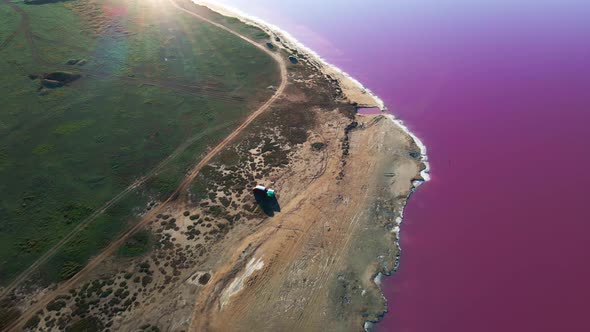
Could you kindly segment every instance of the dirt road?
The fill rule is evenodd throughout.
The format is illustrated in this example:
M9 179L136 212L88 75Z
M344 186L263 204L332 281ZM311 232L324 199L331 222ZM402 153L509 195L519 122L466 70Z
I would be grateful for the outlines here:
M3 0L4 3L9 6L15 11L21 15L21 20L19 24L17 29L12 32L5 40L0 43L0 51L4 49L5 47L9 45L16 36L19 33L27 27L28 21L23 11L14 4L9 0Z
M190 173L181 184L177 191L181 192L186 190L190 184L195 178L203 167L210 162L212 158L224 148L260 115L268 109L283 93L287 85L288 78L286 62L280 55L280 53L272 51L266 47L220 24L210 20L180 6L173 0L167 0L176 8L186 13L209 23L238 37L260 49L272 57L278 64L280 71L281 82L276 91L270 99L257 110L253 113L237 128L213 149L192 169Z
M260 49L272 57L276 62L280 70L280 76L281 82L272 97L249 116L244 122L222 141L204 156L198 164L194 166L186 178L182 181L180 185L170 197L163 203L146 215L143 219L128 230L119 238L113 242L98 255L93 258L83 269L70 279L60 285L54 290L49 292L33 305L16 320L8 329L10 331L21 331L25 323L36 314L38 310L42 309L56 296L64 292L73 287L82 280L94 269L108 257L112 255L125 241L139 230L143 228L159 213L167 207L169 203L173 201L184 191L185 191L204 166L208 164L214 156L218 154L224 148L260 115L266 111L283 93L287 85L288 78L286 61L276 52L274 52L252 40L220 24L210 20L182 7L172 0L169 0L170 4L179 10L198 19L202 20L238 37ZM11 287L13 289L27 278L18 278L19 281ZM32 270L44 262L40 262L34 266ZM104 209L102 209L97 212L102 213ZM57 248L51 252L56 252L59 248Z

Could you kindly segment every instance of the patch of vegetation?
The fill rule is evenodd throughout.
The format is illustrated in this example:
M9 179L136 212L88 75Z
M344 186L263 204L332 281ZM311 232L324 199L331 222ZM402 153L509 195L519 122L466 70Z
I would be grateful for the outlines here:
M208 210L209 213L214 217L218 217L224 213L222 212L224 212L222 207L215 205L216 206L211 206Z
M322 150L325 146L325 144L321 142L316 142L311 145L314 150L318 151Z
M33 5L39 5L46 4L63 2L68 1L73 1L71 0L24 0L25 5L26 4Z
M77 321L65 329L66 332L97 332L102 331L104 327L100 320L94 317L90 316L90 317L83 318Z
M53 300L47 304L46 309L49 311L58 311L65 307L67 303L61 300Z
M140 331L147 332L160 332L160 330L157 326L149 324L146 324L140 327Z
M209 281L211 277L212 276L208 273L205 273L199 277L198 282L202 285L206 285Z
M83 266L79 263L71 261L66 261L68 262L65 262L61 269L60 275L60 279L62 280L66 280L74 276L82 267Z
M141 282L143 287L145 287L151 283L153 279L151 276L147 275L147 276L142 277Z
M5 5L0 5L0 22L3 22L0 25L0 42L3 42L12 34L18 29L19 19L18 15L15 15L13 10L9 6Z
M3 330L19 317L21 313L14 305L11 301L5 299L0 301L0 330Z
M38 154L36 155L41 155L45 153L50 152L53 148L53 146L54 145L42 143L44 144L40 144L34 148L33 153Z
M39 282L47 284L69 278L85 265L88 259L106 246L123 231L130 224L124 221L134 222L138 217L128 216L135 207L143 205L147 202L148 198L137 191L134 191L121 201L113 206L78 234L75 238L71 240L46 263L40 267L40 271L43 278Z
M24 329L31 329L31 330L37 327L40 322L40 318L39 315L35 315L28 321L27 322L24 327L26 328Z
M253 39L258 40L269 40L271 36L266 32L255 26L247 24L242 23L238 18L233 17L229 17L223 16L215 12L211 12L206 8L202 6L196 6L185 5L186 8L191 8L196 11L200 14L220 23L232 29Z
M147 230L142 230L136 233L121 246L118 251L119 255L127 257L133 257L142 255L149 251L152 244L152 238L151 233Z
M78 120L76 121L71 121L64 123L61 124L54 128L52 132L55 134L60 135L66 135L74 133L87 127L93 124L94 120Z

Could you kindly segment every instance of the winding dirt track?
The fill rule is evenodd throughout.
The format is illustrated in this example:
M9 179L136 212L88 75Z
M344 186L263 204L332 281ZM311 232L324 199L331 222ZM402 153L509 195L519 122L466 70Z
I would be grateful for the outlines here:
M253 113L237 128L213 149L193 168L189 174L181 184L177 190L179 192L186 190L190 184L195 178L203 167L232 140L237 136L260 115L268 109L283 93L287 85L288 74L287 73L287 67L284 59L277 53L270 50L266 47L230 29L223 25L210 20L180 6L173 0L168 0L172 6L192 16L202 20L234 35L258 48L272 57L277 62L280 72L281 83L272 97L257 110Z
M178 197L182 192L187 190L190 184L196 177L205 165L207 165L211 160L259 116L267 110L283 93L287 85L288 76L286 62L279 54L272 51L257 42L230 29L216 22L210 20L178 5L174 0L168 0L171 5L181 11L196 18L206 22L236 36L258 48L269 55L276 61L280 71L280 76L281 82L273 96L253 113L237 128L214 148L205 155L197 165L195 165L171 196L163 203L149 213L145 215L143 219L125 232L121 237L114 241L99 254L92 259L85 267L69 280L61 284L54 290L49 292L33 305L6 329L9 331L21 331L28 320L32 318L38 311L42 309L56 296L75 286L108 257L114 253L128 238L144 227L159 213ZM103 212L104 208L98 211Z
M45 263L69 241L82 231L84 227L93 221L111 207L119 202L135 189L143 184L158 172L172 160L185 150L189 146L197 140L212 132L225 128L234 123L228 123L209 129L187 140L170 155L153 169L142 177L138 179L98 209L85 219L79 222L75 228L34 262L0 292L0 299L2 299L28 279L36 269ZM21 22L18 29L13 32L10 37L0 45L7 46L16 34L24 32L36 62L48 66L55 66L60 68L69 69L65 66L53 65L40 57L32 41L30 34L28 14L16 5L8 0L3 1L21 16ZM128 81L139 81L145 84L170 88L198 94L203 93L202 89L196 86L190 86L176 85L172 82L168 82L164 84L158 80L145 80L126 77L118 78ZM85 70L87 75L94 76L105 79L107 75L99 72ZM207 91L210 95L212 91Z
M79 222L75 228L54 245L19 275L8 285L4 288L0 294L1 300L28 279L39 267L45 263L52 257L68 242L81 232L88 225L105 212L111 207L116 204L124 198L131 192L143 184L155 175L193 143L207 135L234 124L235 123L227 123L210 128L194 136L186 141L171 154L148 173L134 182L98 209L85 219Z
M19 8L9 0L3 0L4 3L9 6L14 10L18 12L21 16L21 20L17 29L12 32L5 40L0 43L0 51L2 50L11 43L18 33L25 29L28 22L21 9Z

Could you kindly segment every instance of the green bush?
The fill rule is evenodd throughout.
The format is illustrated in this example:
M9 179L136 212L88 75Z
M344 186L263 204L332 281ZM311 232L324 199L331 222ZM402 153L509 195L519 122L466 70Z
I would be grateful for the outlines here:
M136 233L130 238L120 247L118 251L120 255L127 257L132 257L139 256L148 252L151 246L152 242L152 237L151 233L147 230L143 230Z

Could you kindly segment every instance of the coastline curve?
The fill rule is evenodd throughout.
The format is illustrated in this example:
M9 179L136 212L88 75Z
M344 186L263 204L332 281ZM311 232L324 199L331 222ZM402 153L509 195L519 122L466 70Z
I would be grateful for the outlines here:
M420 178L413 180L410 194L406 198L400 212L400 216L395 219L395 226L391 231L395 234L395 240L394 245L397 251L393 269L385 275L390 276L398 270L400 263L401 252L400 237L401 225L403 221L405 208L410 198L422 184L431 180L430 171L430 164L428 159L427 148L420 138L413 133L409 129L402 120L396 118L389 110L382 99L373 93L360 82L347 73L342 69L330 63L314 51L307 47L288 32L275 25L255 16L249 15L238 9L212 0L191 0L196 4L204 6L222 15L236 18L245 23L259 28L280 37L282 43L290 49L294 47L300 54L302 53L312 59L321 68L328 68L332 71L341 75L341 80L347 80L368 96L373 100L373 104L367 104L362 106L378 107L384 115L410 137L420 150L420 161L423 166L420 172ZM388 311L387 301L381 288L383 273L378 271L372 277L374 283L380 290L386 305L384 310L379 316L378 321L365 321L363 328L366 331L371 331L373 327Z

